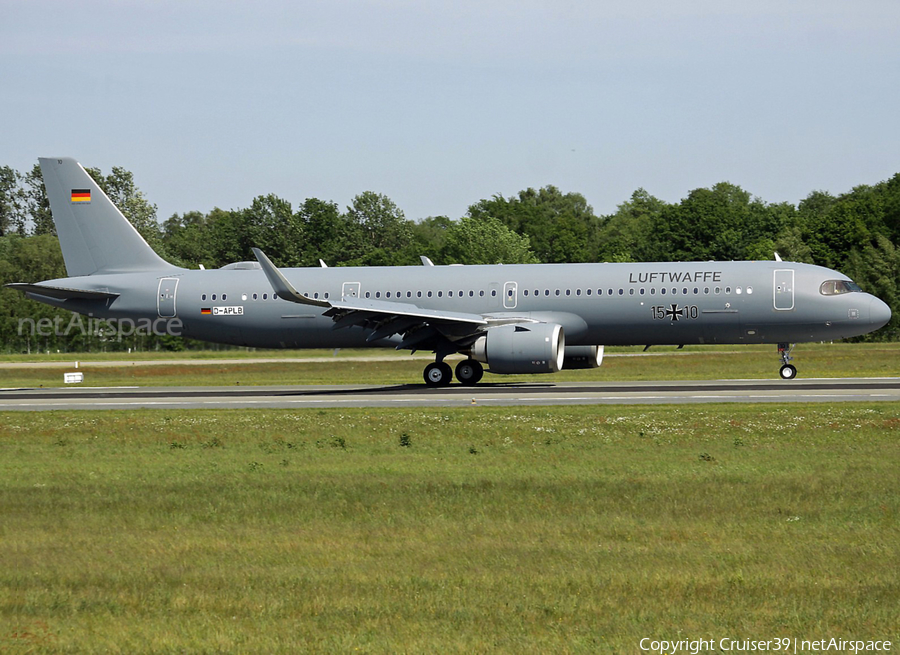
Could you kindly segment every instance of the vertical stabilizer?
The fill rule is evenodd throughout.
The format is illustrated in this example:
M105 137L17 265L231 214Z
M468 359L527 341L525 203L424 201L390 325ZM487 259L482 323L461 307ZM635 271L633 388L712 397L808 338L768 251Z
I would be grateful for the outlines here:
M69 277L98 274L152 271L170 271L176 268L158 256L79 163L72 158L39 158L44 183Z

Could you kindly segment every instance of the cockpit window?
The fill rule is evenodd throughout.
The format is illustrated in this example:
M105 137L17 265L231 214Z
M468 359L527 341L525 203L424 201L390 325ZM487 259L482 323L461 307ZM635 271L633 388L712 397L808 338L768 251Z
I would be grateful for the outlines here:
M863 290L854 282L842 280L829 280L822 283L820 287L820 293L823 295L837 295L854 292L859 292Z

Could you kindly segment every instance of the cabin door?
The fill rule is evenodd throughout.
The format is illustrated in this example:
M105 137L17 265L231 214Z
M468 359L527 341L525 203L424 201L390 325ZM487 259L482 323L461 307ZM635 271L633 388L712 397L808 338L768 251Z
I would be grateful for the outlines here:
M159 283L158 292L158 316L164 318L170 318L176 316L176 293L178 282L178 278L162 278Z
M790 269L779 269L774 271L774 309L784 311L794 309L794 270Z

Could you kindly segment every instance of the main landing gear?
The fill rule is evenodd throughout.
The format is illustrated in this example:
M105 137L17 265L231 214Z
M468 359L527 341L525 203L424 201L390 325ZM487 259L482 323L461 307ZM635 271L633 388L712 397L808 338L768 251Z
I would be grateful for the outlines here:
M482 379L484 371L482 365L477 361L473 359L467 359L458 363L455 370L457 379L461 384L468 386L474 386Z
M785 380L789 380L795 378L797 374L797 370L796 367L789 363L793 359L790 354L793 349L793 345L786 343L778 343L778 352L783 364L780 370L780 377Z
M423 376L427 387L442 387L447 386L451 383L453 372L450 365L443 361L437 361L426 366ZM456 365L456 379L463 385L474 386L482 379L484 371L482 366L477 360L467 359Z

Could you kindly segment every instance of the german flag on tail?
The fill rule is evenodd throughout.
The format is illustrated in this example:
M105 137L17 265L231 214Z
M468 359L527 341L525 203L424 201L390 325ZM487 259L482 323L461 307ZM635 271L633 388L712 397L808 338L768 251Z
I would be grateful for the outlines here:
M91 203L91 189L73 189L71 192L71 203Z

